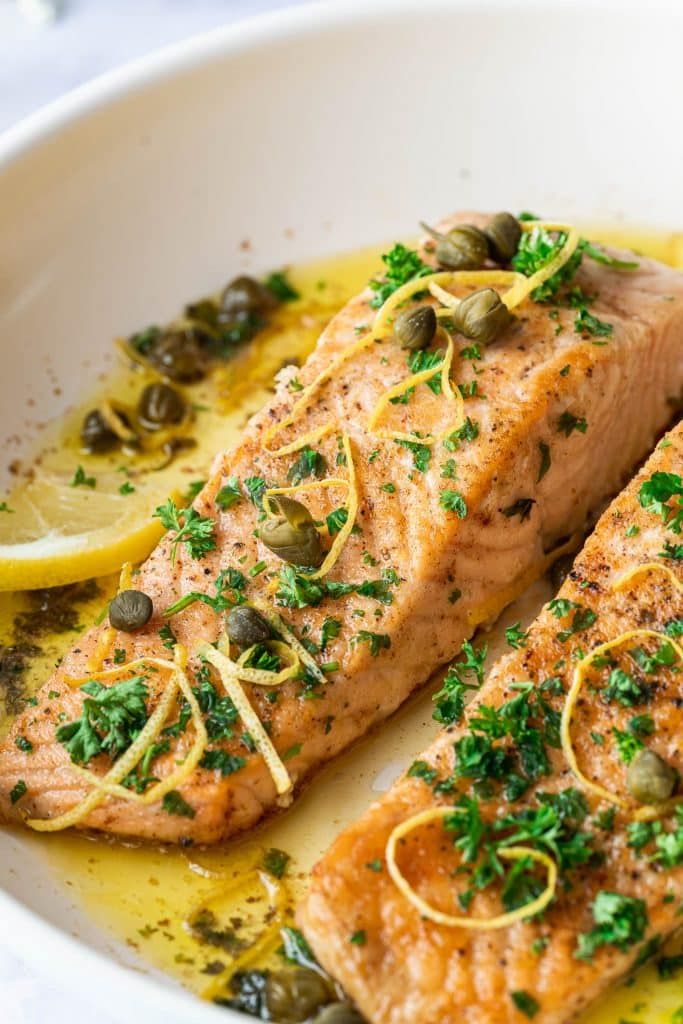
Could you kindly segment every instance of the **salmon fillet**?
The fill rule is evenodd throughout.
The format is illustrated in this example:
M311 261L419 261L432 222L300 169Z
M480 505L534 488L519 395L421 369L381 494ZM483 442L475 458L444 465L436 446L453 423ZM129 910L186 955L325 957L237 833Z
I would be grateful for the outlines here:
M585 259L574 281L592 299L591 312L613 325L608 339L575 332L575 309L524 302L515 321L475 362L457 355L452 378L465 386L468 427L460 439L434 449L430 458L369 432L367 422L380 396L407 375L406 355L390 337L341 364L296 425L280 432L277 445L329 422L335 429L316 445L331 474L345 475L339 446L343 431L348 434L358 481L359 503L356 525L328 579L355 585L351 592L325 594L314 604L298 587L278 582L282 564L255 535L261 513L245 493L249 486L257 504L261 483L284 483L299 454L276 458L264 448L265 432L288 413L300 387L312 381L358 338L374 316L369 289L350 302L330 323L303 369L282 371L274 398L249 424L239 445L218 456L193 508L214 522L216 548L195 559L168 535L139 570L134 585L151 596L155 611L146 628L134 635L118 633L110 647L127 658L165 656L163 610L191 591L213 594L219 572L231 569L245 572L244 597L275 606L298 636L319 648L318 661L336 665L324 687L292 680L274 694L245 683L246 692L298 789L313 772L398 708L438 666L450 660L479 623L490 621L547 566L547 553L586 524L619 488L671 418L670 402L682 389L683 274L644 258L635 271L618 271ZM250 827L278 804L273 778L236 723L233 736L211 742L227 771L199 767L179 787L190 812L172 815L163 805L141 805L110 797L78 823L82 827L157 840L215 842ZM87 676L106 623L84 635L40 691L36 705L22 713L0 751L0 817L7 821L54 817L74 806L89 790L54 731L82 714L84 693L66 684L67 677ZM445 433L453 423L453 405L421 385L407 403L390 406L386 420L406 431ZM215 641L223 628L223 617L198 601L169 620L175 638L189 649L191 669L200 669L196 653L199 640ZM154 777L163 779L186 754L193 740L190 725L152 763ZM343 491L320 488L304 495L314 518L321 521L346 498ZM231 476L239 479L243 498L223 511L215 497ZM463 503L449 512L442 505L444 489L456 490ZM101 773L110 765L105 756L88 766ZM320 643L326 619L337 624ZM486 224L486 217L469 215L460 219ZM150 708L158 694L150 678Z
M616 806L580 784L552 735L571 684L577 658L629 630L646 629L680 637L683 630L683 604L680 536L668 529L655 509L640 506L640 487L658 473L683 473L683 425L667 436L635 479L603 515L555 600L545 607L518 648L498 661L461 722L444 729L411 771L338 838L314 870L309 894L298 915L318 958L374 1024L456 1024L519 1024L525 1014L539 1024L569 1022L628 970L656 951L660 942L679 925L683 894L683 810L660 812L661 834L649 822L632 823L639 807L626 786L626 769L614 729L621 730L621 744L646 744L679 773L678 795L683 802L683 705L680 658L661 657L656 665L628 653L639 645L649 656L659 650L660 640L637 637L614 651L615 664L592 669L575 705L571 734L580 772L625 805ZM517 921L497 930L466 930L425 919L393 882L387 870L385 848L393 828L416 813L437 806L455 807L464 795L477 801L483 821L498 822L501 837L519 831L519 823L562 798L566 814L559 883L553 903L539 917ZM443 817L408 833L398 847L397 864L422 899L449 913L487 918L502 912L501 882L476 892L466 911L455 897L471 883L453 841L464 833L445 830ZM471 737L486 735L480 723L525 692L533 708L530 721L543 732L547 765L530 772L530 741L502 739L493 744L509 751L517 743L515 771L529 774L529 786L518 800L506 799L499 782L473 782ZM597 918L607 918L617 899L632 930L619 941L604 919L604 943L596 940ZM661 568L636 577L616 591L612 585L632 567L654 562ZM575 855L581 832L591 860ZM629 672L630 682L612 673L614 668ZM661 567L674 571L679 589ZM550 711L533 702L541 695ZM482 847L469 866L481 863ZM517 823L499 824L512 813ZM535 849L550 849L538 838Z

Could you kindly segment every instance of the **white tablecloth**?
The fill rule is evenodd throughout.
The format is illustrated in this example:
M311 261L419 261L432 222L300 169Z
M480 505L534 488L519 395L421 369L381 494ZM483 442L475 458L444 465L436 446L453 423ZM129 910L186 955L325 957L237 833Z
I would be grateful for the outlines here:
M14 0L0 0L0 131L70 89L104 71L152 50L215 26L272 8L287 6L287 0L62 0L62 14L53 24L40 26L23 17ZM6 935L0 921L0 1020L5 1024L74 1024L94 1020L99 1024L122 1024L121 1020L85 1004L74 990L59 991L16 958L11 951L11 936Z

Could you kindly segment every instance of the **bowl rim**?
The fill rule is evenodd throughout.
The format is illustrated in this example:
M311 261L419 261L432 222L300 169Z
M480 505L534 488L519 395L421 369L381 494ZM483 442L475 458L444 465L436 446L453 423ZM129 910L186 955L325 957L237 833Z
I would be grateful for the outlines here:
M415 12L416 0L315 0L239 18L154 50L92 78L0 132L0 172L55 135L140 90L153 87L209 62L230 59L249 50L352 24L359 25L383 14L395 18ZM5 926L0 943L24 962L36 967L38 977L47 977L62 990L65 986L65 973L88 980L84 988L84 999L93 1001L89 993L99 985L114 986L124 978L130 995L156 1012L167 1013L170 1020L188 1019L211 1022L246 1019L240 1014L221 1009L203 1001L169 977L164 984L156 967L146 974L119 963L110 955L90 948L84 940L55 925L5 891L0 882L0 916ZM643 13L641 0L418 0L428 8L494 13L519 9L529 14L547 14L550 10L567 9L575 16L603 11ZM659 12L683 15L679 0L650 0L648 16Z

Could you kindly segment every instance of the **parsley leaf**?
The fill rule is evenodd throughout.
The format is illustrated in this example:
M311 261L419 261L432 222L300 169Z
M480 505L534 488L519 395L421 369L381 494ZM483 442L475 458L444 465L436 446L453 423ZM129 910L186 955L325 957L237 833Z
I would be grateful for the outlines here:
M669 530L676 534L680 534L683 528L683 479L677 474L657 471L641 485L638 495L640 505L645 509L660 517Z
M179 509L170 497L165 504L157 507L154 513L154 517L159 518L163 526L169 531L176 531L171 540L171 557L174 562L178 545L183 543L192 558L199 559L212 550L216 549L215 528L215 522L212 518L202 516L192 507Z
M289 483L295 486L310 477L319 478L323 476L326 470L326 462L323 456L317 451L313 449L307 444L301 450L299 456L290 468L287 474L287 479Z
M371 656L376 658L382 649L390 649L391 645L390 637L386 634L375 633L368 630L362 629L351 638L351 645L356 646L360 643L368 644Z
M239 484L239 479L235 476L230 476L217 493L215 499L215 503L221 510L226 511L243 499Z
M564 433L568 438L575 430L585 434L587 429L587 422L585 418L575 416L567 410L559 417L557 423L558 431Z
M238 755L234 755L219 749L205 751L199 763L201 767L220 772L222 777L226 777L239 771L246 763L246 759Z
M581 959L590 960L598 949L605 945L611 945L624 952L644 937L648 921L646 902L640 899L606 891L599 891L591 907L596 926L589 932L579 935L575 956Z
M447 489L440 492L439 503L440 507L447 511L455 512L458 518L462 519L466 518L468 511L466 501L460 492L451 489Z
M56 731L56 738L68 751L73 762L84 765L101 753L106 753L115 758L126 750L133 742L147 721L146 701L148 690L143 677L138 675L107 687L93 680L79 687L87 696L83 703L81 716L72 722L59 726Z
M416 251L408 248L401 243L396 243L388 253L381 255L386 268L383 277L377 279L373 279L369 282L370 288L376 293L370 302L371 307L377 309L400 287L415 277L420 277L433 272L432 268L425 264Z
M171 790L162 797L162 807L168 814L188 818L194 818L196 814L195 810L182 796L177 790Z

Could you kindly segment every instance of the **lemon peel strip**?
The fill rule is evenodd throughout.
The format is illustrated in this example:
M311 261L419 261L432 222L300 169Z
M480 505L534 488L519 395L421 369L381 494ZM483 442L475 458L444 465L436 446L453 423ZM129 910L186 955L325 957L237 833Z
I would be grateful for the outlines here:
M263 758L272 777L278 796L283 796L292 790L293 784L285 766L278 754L263 725L250 703L240 682L239 674L244 670L225 653L229 648L228 638L224 636L219 643L221 649L217 649L206 643L201 644L197 652L217 670L227 694L233 702L257 749Z
M540 220L521 222L522 231L530 232L537 228L551 232L561 232L567 234L564 244L550 261L529 277L520 274L521 279L507 292L500 297L510 311L526 299L535 289L547 281L565 265L576 250L580 240L579 231L573 226L566 224Z
M370 332L345 347L318 375L311 383L306 386L287 416L273 424L263 433L261 449L271 456L282 456L298 450L311 440L318 440L333 429L333 424L326 424L311 431L290 443L272 450L268 446L270 441L281 431L294 424L321 386L334 376L338 368L358 353L371 346L376 340L375 335Z
M326 677L312 656L301 643L297 637L282 617L261 601L253 601L253 605L264 617L275 631L281 635L289 646L299 658L301 663L309 670L319 683L323 684L327 682Z
M275 673L266 670L262 670L247 666L246 663L254 650L258 645L253 645L242 653L235 664L240 668L239 674L241 679L252 684L269 687L278 686L297 675L300 667L300 660L296 652L288 645L281 641L269 640L264 642L268 648L273 650L281 658L289 662L286 667Z
M496 852L501 859L516 861L528 858L544 866L547 872L547 886L540 895L522 907L488 919L448 914L433 907L416 893L399 868L396 859L396 849L399 841L418 827L449 816L454 810L448 807L434 807L418 813L403 821L392 830L386 845L386 861L390 877L401 893L419 912L421 916L446 927L457 927L469 930L497 930L540 913L551 901L555 893L558 872L556 863L550 856L533 848L524 846L512 846L500 849Z
M454 355L454 344L451 336L447 335L446 351L441 366L441 378L442 392L449 401L455 402L458 408L456 421L452 424L439 436L429 435L419 438L413 433L377 429L378 421L393 399L402 396L407 390L433 378L437 372L433 367L420 371L405 378L382 394L376 404L368 420L368 429L378 437L385 440L404 440L429 446L436 444L439 440L451 433L461 425L464 419L464 401L458 389L454 391L451 383L450 376Z
M577 663L574 670L573 680L565 701L562 713L560 729L561 747L568 764L578 783L582 788L623 809L627 809L629 805L628 801L587 778L579 768L571 737L571 725L573 713L584 682L585 672L595 658L635 638L657 639L669 643L675 650L679 660L683 661L683 649L675 640L663 633L647 629L634 629L625 632L614 638L599 645ZM639 820L658 812L653 808L641 808L633 815Z
M178 788L189 776L197 766L202 757L208 743L208 738L200 708L188 680L182 663L182 668L177 677L178 686L191 710L191 717L195 730L195 737L191 747L181 764L174 768L172 772L145 792L141 794L119 784L108 783L88 770L74 766L74 770L108 795L144 805L150 805L159 801L169 792ZM182 659L186 660L184 654L181 650Z

